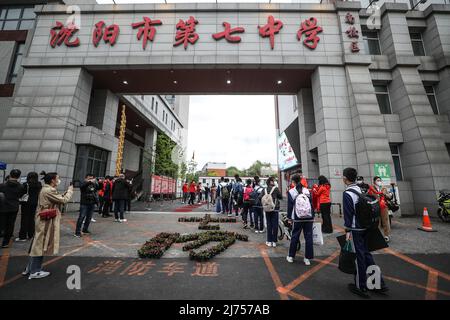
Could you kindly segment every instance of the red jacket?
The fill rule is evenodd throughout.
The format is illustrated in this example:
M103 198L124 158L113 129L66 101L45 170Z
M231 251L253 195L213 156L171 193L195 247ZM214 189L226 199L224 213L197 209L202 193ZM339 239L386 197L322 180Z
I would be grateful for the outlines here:
M188 185L186 182L184 185L183 183L182 189L183 193L187 193L188 191Z
M330 195L330 191L331 187L329 184L323 184L325 185L320 185L316 192L316 197L318 197L320 199L318 200L320 204L329 203L331 203Z
M368 193L370 195L374 195L379 199L380 209L381 211L385 210L387 206L386 203L385 195L384 195L383 191L377 191L374 186L371 185L369 188Z
M194 193L195 193L197 188L196 189L196 184L194 183L192 184L191 184L189 188L189 192Z

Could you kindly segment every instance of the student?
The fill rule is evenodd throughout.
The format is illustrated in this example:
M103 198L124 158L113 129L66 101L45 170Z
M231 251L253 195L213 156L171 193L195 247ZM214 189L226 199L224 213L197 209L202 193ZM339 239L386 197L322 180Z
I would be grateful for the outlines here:
M196 188L196 183L193 179L189 187L190 198L188 204L190 205L194 205L196 192L197 186Z
M269 177L267 181L267 187L264 192L263 195L267 194L271 195L273 202L275 206L273 211L265 211L267 226L267 238L266 245L269 247L276 247L278 231L279 220L280 200L282 200L282 195L279 189L276 185L273 177Z
M369 191L370 187L367 183L364 182L364 177L360 176L358 176L356 182L356 183L360 188L363 193L367 193Z
M110 210L112 206L112 192L113 184L112 177L110 176L106 176L104 181L103 182L103 200L102 217L104 218L111 217Z
M298 173L292 176L292 180L296 186L296 187L288 191L288 205L287 214L289 223L293 225L292 236L287 260L289 263L293 263L297 250L297 248L302 230L305 238L305 254L304 263L308 266L311 264L309 260L314 258L313 243L313 233L314 211L312 208L312 199L309 190L302 185L301 181L301 177Z
M114 209L115 221L120 223L128 221L124 217L124 213L127 201L129 197L129 190L131 186L125 178L125 174L120 174L118 179L114 181L112 192L112 198L114 202Z
M201 203L202 201L202 196L203 188L201 183L199 182L197 186L197 195L198 203Z
M322 232L327 234L333 233L333 228L331 216L331 205L330 192L331 186L328 180L325 176L322 175L318 177L319 182L319 186L317 190L314 195L318 202L319 202L320 210L323 222L322 225Z
M378 199L380 204L380 228L383 232L384 237L386 242L390 242L390 227L389 212L387 204L387 200L392 200L392 195L388 191L383 185L382 179L376 175L373 180L373 185L369 187L368 195L375 195Z
M247 179L246 181L246 185L244 189L243 196L243 208L242 213L243 227L244 229L248 229L248 215L251 214L252 206L250 196L253 191L252 183L251 179Z
M206 202L208 205L210 194L210 190L211 190L209 186L209 184L208 182L204 188L205 203Z
M213 182L211 186L211 190L210 188L211 194L211 202L214 206L216 204L216 200L217 188L215 183Z
M257 176L255 176L253 185L254 193L255 191L258 195L256 199L255 203L253 206L254 223L255 229L255 233L263 233L264 231L264 224L263 209L261 204L261 200L262 192L264 189L260 184L260 178Z
M356 216L356 206L359 200L359 195L361 191L360 187L356 185L357 171L353 168L346 168L343 172L343 181L346 186L346 189L343 194L343 202L344 224L346 232L346 240L352 242L352 246L356 254L356 267L357 271L354 279L354 283L347 285L350 291L364 298L369 298L367 286L367 276L366 271L368 266L375 265L375 262L367 247L368 230L361 227ZM381 288L372 291L383 293L389 291L381 277Z
M21 222L19 236L16 240L22 242L33 238L35 229L35 216L38 203L39 194L42 188L42 186L39 180L39 175L35 172L30 172L27 176L27 181L23 185L24 189L26 190L26 194L28 194L28 198L25 202L21 202Z
M243 202L243 186L241 178L236 173L235 178L235 182L232 186L232 207L231 211L235 210L235 216L238 217L240 208L242 208ZM230 215L232 215L232 212L230 212Z
M1 225L0 229L4 230L3 242L2 243L2 248L8 248L10 240L14 233L15 222L16 220L20 205L19 200L25 193L26 195L26 190L23 185L18 182L22 172L18 169L12 169L6 182L0 185L0 192L4 194L5 199L0 208L0 219Z
M53 256L57 255L59 251L60 233L60 223L61 213L57 209L55 217L48 219L41 219L39 215L36 216L35 234L32 243L30 251L30 259L25 271L21 274L25 276L29 275L29 279L37 279L47 277L50 273L42 270L42 265L44 256ZM73 192L73 185L69 186L67 191L60 195L56 188L61 182L57 173L44 173L44 185L39 195L37 214L45 211L66 204L72 198Z
M188 194L188 185L187 181L185 181L182 187L183 196L182 200L182 204L185 204L187 202Z
M226 183L230 180L223 178L225 177L221 177L221 181L218 186L217 193L222 205L222 214L228 214L229 212L229 194L228 183Z

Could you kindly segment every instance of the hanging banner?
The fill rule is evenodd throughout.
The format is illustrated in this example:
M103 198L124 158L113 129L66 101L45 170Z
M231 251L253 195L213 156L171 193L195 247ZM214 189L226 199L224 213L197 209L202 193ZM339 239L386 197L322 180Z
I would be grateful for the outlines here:
M282 171L290 168L297 165L298 161L293 150L285 133L283 132L279 135L278 140L278 161L279 169Z

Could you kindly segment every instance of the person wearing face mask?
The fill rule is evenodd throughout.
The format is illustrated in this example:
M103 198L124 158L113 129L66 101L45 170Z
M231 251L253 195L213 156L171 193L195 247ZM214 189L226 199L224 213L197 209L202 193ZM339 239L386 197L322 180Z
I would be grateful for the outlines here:
M60 222L61 214L59 210L59 206L67 203L72 198L73 192L73 185L69 186L66 192L60 194L56 189L61 182L57 172L45 173L43 178L44 184L39 195L37 211L35 218L35 234L31 246L29 254L30 258L29 262L25 270L22 274L30 277L27 279L37 279L47 277L50 273L42 270L43 257L48 256L57 255L59 251L60 231ZM49 212L55 212L55 208L57 214L53 215Z
M364 182L364 177L360 176L358 176L356 182L356 183L360 188L362 193L367 193L369 190L370 186Z
M383 232L384 237L387 243L390 239L390 228L389 213L387 205L387 200L392 199L389 193L385 187L383 187L382 179L376 175L373 180L374 184L371 186L369 188L368 194L376 196L378 198L380 205L380 227Z

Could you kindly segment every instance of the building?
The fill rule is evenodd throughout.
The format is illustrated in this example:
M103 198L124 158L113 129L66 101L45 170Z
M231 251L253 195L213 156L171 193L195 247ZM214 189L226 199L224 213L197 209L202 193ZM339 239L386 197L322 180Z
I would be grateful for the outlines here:
M423 4L380 2L368 8L368 1L317 1L294 3L196 3L100 4L93 0L61 0L56 4L36 5L33 31L26 34L23 48L15 51L18 41L2 40L1 51L11 65L20 60L24 73L17 77L2 65L0 74L17 82L12 90L9 81L0 91L10 90L10 96L1 100L0 137L1 160L26 170L53 169L61 172L66 184L72 179L79 145L91 144L108 150L107 171L114 162L117 117L112 120L124 103L131 112L128 137L131 143L139 144L134 134L144 138L144 149L153 146L155 127L143 114L143 106L138 104L140 95L261 94L295 97L285 115L279 99L278 116L279 133L285 133L304 173L308 176L323 174L331 179L334 202L339 202L343 188L341 176L343 168L353 165L369 181L375 174L382 174L399 185L403 214L419 213L427 206L432 214L436 207L435 192L440 189L450 189L450 88L450 40L448 36L450 5L447 0L430 0ZM231 38L223 22L242 29ZM172 128L160 108L157 123ZM143 16L162 23L148 27ZM3 25L15 25L7 19L2 19ZM89 112L91 106L99 108L100 112ZM74 7L83 14L73 14ZM168 118L174 113L167 109ZM298 139L292 133L298 130ZM11 36L4 32L3 39Z
M108 175L115 175L120 124L123 106L125 107L126 125L123 153L122 170L129 179L133 178L134 186L137 192L149 193L152 169L154 163L156 138L158 133L163 133L170 137L182 150L186 150L187 138L187 126L189 110L189 96L177 95L148 95L122 94L117 92L112 88L105 88L87 72L81 73L69 69L54 72L52 77L46 76L41 78L39 73L34 73L34 79L45 83L47 97L21 98L20 85L27 87L21 62L29 48L35 28L36 18L33 5L58 3L62 1L28 1L0 1L0 51L2 55L2 63L0 67L0 99L2 111L9 115L0 119L0 130L3 134L0 143L0 159L8 164L8 168L18 167L25 174L30 171L55 171L59 173L65 186L72 180L76 186L83 180L86 173L92 173L99 178ZM18 129L17 112L27 114ZM99 77L114 77L118 73L113 70L111 74L103 74ZM127 79L123 78L121 83L126 85ZM179 160L185 160L183 155Z
M218 162L207 162L203 167L201 171L209 176L217 177L221 177L226 176L226 163Z

